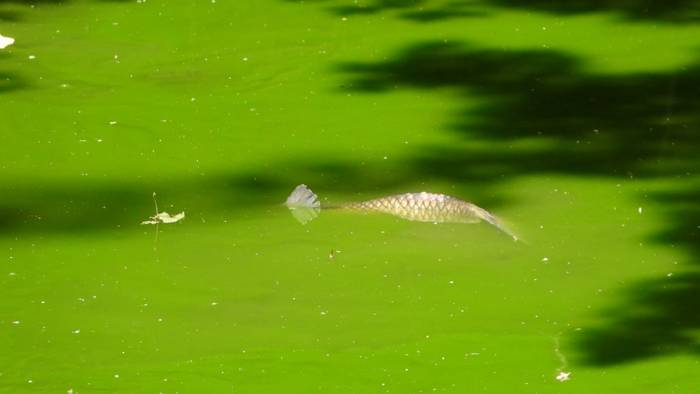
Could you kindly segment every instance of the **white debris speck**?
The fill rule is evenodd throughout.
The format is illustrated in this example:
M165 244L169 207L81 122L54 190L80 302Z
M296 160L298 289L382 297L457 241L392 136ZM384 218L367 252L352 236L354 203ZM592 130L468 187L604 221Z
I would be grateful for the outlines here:
M29 55L28 58L29 60L33 60L37 58L36 57L35 55Z
M343 17L340 19L344 22L348 20L348 18L347 17Z
M211 304L209 305L213 306L217 306L218 304L218 302L211 302Z
M326 311L322 311L321 310L320 315L324 316L327 315L328 312Z
M114 378L118 379L120 376L119 374L114 374L114 376L113 374Z
M549 258L547 257L543 257L541 261L544 262L548 262L549 260Z
M242 61L246 62L250 59L248 57L244 57L243 56Z
M112 126L117 124L117 121L110 121L109 124L110 125Z
M571 373L569 372L562 371L554 378L557 380L561 382L567 381L571 379L570 378Z
M643 210L643 209L642 207L638 207L638 210L637 210L639 214L642 214Z
M19 325L21 322L18 320L16 320L11 322L13 323L11 324L15 325Z
M72 333L75 334L79 334L81 330L79 329L75 329L77 330L73 330Z
M27 383L32 384L33 382L33 380L32 379L28 379L27 382Z
M15 41L15 39L10 37L7 37L0 35L0 49L2 49L13 44Z
M184 211L175 215L171 215L166 212L161 212L149 218L149 220L143 221L142 220L141 224L156 224L161 223L166 224L175 223L185 218L185 213Z
M670 277L674 274L670 272L665 276Z

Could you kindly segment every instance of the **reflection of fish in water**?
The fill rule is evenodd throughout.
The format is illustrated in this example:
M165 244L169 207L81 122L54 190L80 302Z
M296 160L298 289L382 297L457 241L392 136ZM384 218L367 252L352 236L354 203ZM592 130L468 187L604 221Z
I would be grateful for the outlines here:
M473 204L442 194L422 192L396 195L371 200L326 207L326 209L342 209L367 212L373 211L388 213L401 218L413 221L440 223L476 223L483 220L493 225L517 241L518 237L493 215L487 211ZM304 224L316 218L320 214L321 206L317 196L305 184L296 187L286 200L286 204L295 218Z

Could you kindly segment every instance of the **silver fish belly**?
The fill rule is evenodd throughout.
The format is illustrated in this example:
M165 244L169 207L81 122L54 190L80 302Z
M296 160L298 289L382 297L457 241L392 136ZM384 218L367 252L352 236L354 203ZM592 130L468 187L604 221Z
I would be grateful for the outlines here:
M342 208L360 211L373 211L387 213L407 220L424 222L443 223L475 223L482 219L476 206L453 197L441 194L421 192L419 193L409 193L385 197L361 202L345 204Z

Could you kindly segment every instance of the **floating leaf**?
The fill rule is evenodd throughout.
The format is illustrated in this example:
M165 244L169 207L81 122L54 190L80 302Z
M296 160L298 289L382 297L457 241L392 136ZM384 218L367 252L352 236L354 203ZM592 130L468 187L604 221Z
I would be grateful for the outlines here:
M173 216L166 212L159 212L158 206L156 198L156 194L155 191L152 195L155 208L155 215L148 218L150 219L140 223L143 225L156 225L160 223L166 224L175 223L185 218L185 211L181 212Z
M184 211L175 215L171 215L166 212L161 212L149 218L150 219L142 222L140 224L157 224L161 223L166 224L175 223L185 218L185 213Z
M570 372L560 371L558 375L554 378L557 380L561 382L567 381L570 380L570 376L571 374Z

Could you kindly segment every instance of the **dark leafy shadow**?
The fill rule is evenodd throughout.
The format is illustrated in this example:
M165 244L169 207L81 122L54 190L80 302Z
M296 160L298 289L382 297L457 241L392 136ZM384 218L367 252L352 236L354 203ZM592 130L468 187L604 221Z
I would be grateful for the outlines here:
M0 21L15 22L20 20L20 13L16 11L12 10L0 10Z
M333 13L344 16L377 14L384 12L396 12L398 16L418 22L431 22L447 19L482 16L492 12L497 12L497 8L519 9L563 15L594 13L602 13L615 14L630 20L670 22L671 23L694 23L700 21L700 3L694 0L671 0L667 1L645 0L570 0L564 1L540 0L380 0L357 2L346 0L283 0L300 3L322 3Z
M670 272L662 278L639 283L628 289L626 303L606 312L607 324L603 327L590 330L582 335L579 345L585 350L586 362L598 365L607 365L671 353L683 353L700 355L700 339L697 334L700 327L700 272L695 269L687 271L687 267L679 266L680 272ZM693 252L693 264L697 266L700 253L700 193L696 189L657 196L657 200L664 206L670 207L673 226L666 232L657 236L656 241L685 247Z
M45 3L48 4L61 4L66 2L66 0L0 0L0 4L16 4L33 5Z
M4 50L0 50L0 94L6 93L25 88L29 87L29 85L25 78L16 72L8 71L2 68L4 60L8 59L11 55Z
M82 236L106 231L127 232L141 229L138 224L155 213L151 193L156 192L160 210L175 213L184 210L189 217L206 217L209 221L223 218L244 217L257 210L286 209L281 204L298 183L307 183L324 198L330 192L356 198L378 197L389 191L402 192L411 191L404 188L415 182L415 173L405 168L385 168L378 166L359 168L353 163L336 161L328 163L294 161L294 163L279 163L269 172L237 174L224 174L149 183L105 183L85 181L56 184L41 184L29 183L2 186L0 192L0 236L17 236L25 234L69 234ZM507 202L503 197L498 198L477 182L466 193L472 200L491 209ZM285 168L299 178L290 181L288 171L283 174L275 169Z
M455 44L429 43L412 47L388 61L377 63L349 63L340 66L340 71L350 76L350 81L341 88L368 93L384 93L403 88L447 91L469 104L444 125L464 139L465 145L424 150L407 165L415 175L435 174L454 183L479 182L485 186L525 175L556 174L611 178L636 177L679 179L678 184L695 175L700 167L700 69L698 64L676 72L621 75L598 75L587 73L578 59L551 51L529 51L511 52L477 49ZM666 278L639 283L630 287L623 305L608 314L605 325L587 331L580 343L586 362L596 365L614 364L681 351L697 353L698 343L692 332L700 328L700 319L695 311L700 307L700 242L698 235L700 222L699 193L682 191L659 196L659 205L675 207L668 215L669 230L655 238L655 242L686 248L691 258L684 272ZM469 147L468 141L487 142L486 147Z
M675 353L682 353L700 355L700 345L696 333L700 326L700 317L697 312L700 305L700 272L680 273L674 277L640 283L628 290L627 303L606 313L608 325L587 331L578 342L580 348L584 350L584 363L604 366Z
M450 19L486 17L492 13L482 7L474 6L470 4L453 4L437 8L430 8L403 12L399 15L404 19L416 22L425 23L442 21Z
M430 43L410 48L392 60L376 64L349 63L341 66L339 70L352 76L347 89L376 93L398 88L435 89L450 88L458 94L479 96L481 105L467 108L445 127L469 139L493 141L495 150L463 153L442 148L438 151L424 154L416 164L450 172L459 169L462 179L471 172L478 179L480 173L498 174L502 176L517 176L532 173L557 173L605 176L640 176L653 177L677 174L698 164L697 148L700 138L697 131L700 126L700 66L696 65L678 73L612 76L590 75L585 73L576 59L549 51L506 52L474 49L454 44ZM529 142L529 149L512 149L506 144L514 141ZM661 166L657 162L662 158L667 159Z
M345 1L341 2L336 1L334 6L333 2L325 1L328 10L339 16L371 15L388 12L392 12L401 18L421 23L434 22L448 19L485 16L491 13L483 6L487 4L477 0L467 1L454 0L450 1L412 0L377 0L369 2L354 3Z
M400 10L411 9L427 2L424 0L375 0L374 2L367 4L353 4L333 6L329 8L338 15L350 15L373 14L390 10Z
M25 79L19 75L14 73L0 71L0 94L26 88L29 86Z
M563 14L570 14L600 12L610 12L617 13L629 19L648 20L655 20L684 23L700 21L700 3L694 0L665 0L661 1L649 0L573 0L561 1L538 0L488 0L497 5L518 8Z
M31 6L39 4L59 4L70 3L72 0L0 0L0 5L5 4L10 4L27 5ZM93 0L99 2L122 2L124 3L131 2L131 0Z
M291 190L291 185L279 183L273 183L251 176L237 176L221 175L204 178L200 177L148 183L82 182L63 182L59 184L41 183L4 184L0 189L0 235L43 234L59 233L83 235L104 231L134 231L139 229L138 224L156 213L151 193L156 192L160 210L175 213L183 210L195 216L209 215L220 217L248 212L254 209L273 207L285 200L283 190Z

